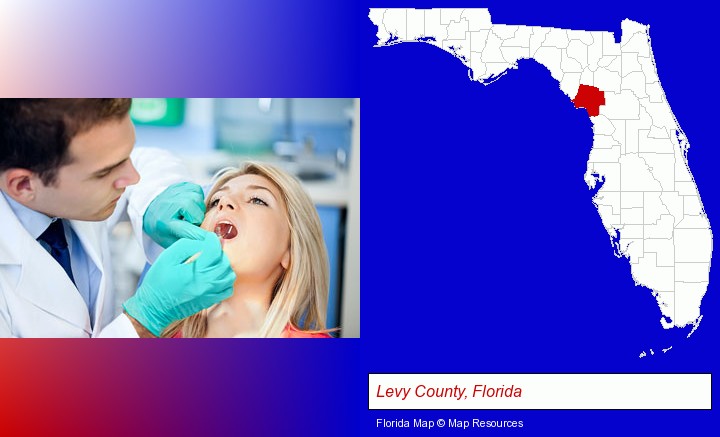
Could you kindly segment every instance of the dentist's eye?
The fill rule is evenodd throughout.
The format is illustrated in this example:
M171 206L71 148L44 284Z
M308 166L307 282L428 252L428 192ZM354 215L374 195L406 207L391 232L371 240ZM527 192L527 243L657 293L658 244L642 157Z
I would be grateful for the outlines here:
M114 169L107 169L109 170L105 170L99 173L94 174L94 178L99 180L107 177L111 174L112 174Z
M250 198L250 203L258 205L268 206L268 204L264 201L258 197L254 196Z

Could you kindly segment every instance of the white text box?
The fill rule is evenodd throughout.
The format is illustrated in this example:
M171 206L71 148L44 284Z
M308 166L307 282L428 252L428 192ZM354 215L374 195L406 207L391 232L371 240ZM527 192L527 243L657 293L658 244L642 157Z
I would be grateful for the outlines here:
M369 374L369 409L570 409L711 409L711 374Z

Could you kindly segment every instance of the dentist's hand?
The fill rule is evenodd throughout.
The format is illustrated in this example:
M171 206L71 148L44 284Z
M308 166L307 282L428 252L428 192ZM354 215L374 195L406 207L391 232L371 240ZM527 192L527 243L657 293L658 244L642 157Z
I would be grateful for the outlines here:
M134 295L124 303L123 307L129 315L155 335L159 336L170 323L185 318L213 305L231 296L234 282L236 277L222 249L219 238L213 233L200 229L203 238L199 240L182 239L165 250L147 272L143 282ZM186 260L201 251L200 257L185 265Z
M151 202L143 216L143 231L162 247L167 248L181 238L202 239L198 226L202 223L205 213L204 192L199 185L188 182L182 182L169 186Z

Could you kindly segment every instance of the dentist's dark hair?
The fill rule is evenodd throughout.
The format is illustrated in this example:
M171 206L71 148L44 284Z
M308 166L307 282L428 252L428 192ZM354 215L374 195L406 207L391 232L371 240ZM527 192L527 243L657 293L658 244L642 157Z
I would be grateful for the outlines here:
M59 168L72 162L73 157L69 154L69 145L75 136L85 132L98 125L111 120L119 120L128 114L131 103L130 98L107 98L103 99L0 99L0 172L13 168L24 168L37 174L45 185L53 185Z

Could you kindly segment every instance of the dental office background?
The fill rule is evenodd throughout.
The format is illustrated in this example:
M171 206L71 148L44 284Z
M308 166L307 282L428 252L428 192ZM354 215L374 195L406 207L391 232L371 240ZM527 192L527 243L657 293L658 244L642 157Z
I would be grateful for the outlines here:
M157 147L167 149L182 159L190 170L193 181L206 187L217 170L230 166L236 166L249 159L273 163L298 177L314 201L321 220L330 263L330 281L327 327L340 327L339 337L359 337L359 164L359 99L342 98L332 99L279 98L237 99L156 98L152 99L133 99L131 115L136 127L137 147ZM132 232L129 222L122 222L113 231L111 243L115 265L114 277L117 287L134 289L145 266L145 258L140 248L131 236Z

